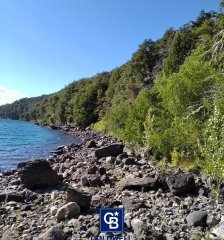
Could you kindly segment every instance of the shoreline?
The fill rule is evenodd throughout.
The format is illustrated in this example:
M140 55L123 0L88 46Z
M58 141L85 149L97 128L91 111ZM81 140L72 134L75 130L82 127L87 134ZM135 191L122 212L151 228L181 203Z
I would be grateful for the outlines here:
M121 141L106 134L94 132L90 128L84 129L79 127L53 126L57 130L71 135L75 135L83 139L82 144L72 144L58 147L53 155L49 157L48 161L34 160L19 164L18 168L5 171L0 178L0 234L3 240L9 236L13 239L33 240L52 239L45 237L55 231L61 234L61 239L75 240L82 239L88 239L98 236L106 236L99 229L99 209L107 207L123 207L125 212L125 231L123 235L139 239L187 239L195 239L198 235L205 236L214 227L219 229L218 223L223 223L224 209L224 204L215 199L208 179L198 168L187 171L172 168L169 163L162 169L158 169L154 163L150 162L142 156L128 151ZM72 204L76 206L77 212L69 212L66 204ZM68 215L62 215L63 210ZM87 202L82 199L88 198ZM149 236L144 238L140 236Z
M1 132L3 135L3 145L0 144L3 155L3 159L1 159L5 164L2 165L0 169L0 174L6 171L17 167L18 163L26 161L32 158L43 158L47 160L52 154L57 147L63 145L68 145L72 143L80 143L84 140L77 136L74 132L73 134L64 127L62 126L58 126L58 131L51 131L55 129L50 126L45 125L45 127L39 125L34 122L30 121L26 121L6 119L1 119L1 127L3 123L3 132ZM11 123L14 130L20 128L20 123L22 129L22 142L17 145L15 142L17 138L10 134L9 138L14 140L8 140L7 134L4 134L8 128L11 128ZM9 145L12 149L18 153L16 154L10 154L10 150L8 150ZM7 149L5 148L4 144L5 138L7 142ZM29 132L23 132L26 125ZM46 141L45 134L48 134L49 131L49 136ZM30 149L23 150L24 146ZM38 138L34 137L37 133ZM21 131L18 131L20 137ZM24 134L28 134L26 138ZM27 137L29 139L30 140L26 141ZM50 137L50 142L47 141ZM14 121L16 126L14 128ZM6 123L6 130L4 127ZM38 135L40 131L40 136ZM7 150L9 153L7 155ZM7 159L9 160L7 163Z

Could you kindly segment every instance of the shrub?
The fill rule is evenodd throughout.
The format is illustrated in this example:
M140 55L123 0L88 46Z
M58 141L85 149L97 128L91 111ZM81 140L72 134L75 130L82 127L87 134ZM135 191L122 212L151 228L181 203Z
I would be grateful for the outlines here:
M203 138L200 140L198 140L198 144L200 152L200 159L198 163L206 173L214 179L217 180L223 180L224 178L224 117L220 112L216 106L215 106L213 115L209 118L208 122L203 134Z

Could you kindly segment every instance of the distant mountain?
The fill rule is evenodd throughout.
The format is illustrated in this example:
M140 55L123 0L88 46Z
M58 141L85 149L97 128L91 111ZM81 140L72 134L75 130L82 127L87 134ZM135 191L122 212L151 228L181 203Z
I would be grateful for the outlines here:
M49 97L48 95L43 95L39 97L25 98L18 100L10 104L7 104L0 106L0 118L6 119L21 120L29 120L27 121L34 120L28 117L28 112L33 110L31 110L31 109L36 107L41 101Z

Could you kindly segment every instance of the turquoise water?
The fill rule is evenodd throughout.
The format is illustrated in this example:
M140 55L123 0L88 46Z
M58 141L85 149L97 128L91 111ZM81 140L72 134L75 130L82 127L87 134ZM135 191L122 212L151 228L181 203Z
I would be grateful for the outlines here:
M46 158L50 155L50 151L54 150L57 146L65 144L75 143L79 143L81 141L79 139L57 131L46 128L39 127L32 123L28 122L19 121L11 120L0 120L0 171L2 171L17 166L18 163L24 160L27 160L33 157L39 157Z

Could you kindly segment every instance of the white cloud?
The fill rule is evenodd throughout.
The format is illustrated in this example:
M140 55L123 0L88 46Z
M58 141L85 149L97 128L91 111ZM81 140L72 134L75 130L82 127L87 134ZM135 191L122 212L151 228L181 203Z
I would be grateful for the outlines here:
M0 86L0 105L3 105L7 103L11 103L19 99L26 97L25 95L20 92L16 90L9 89L2 86Z

